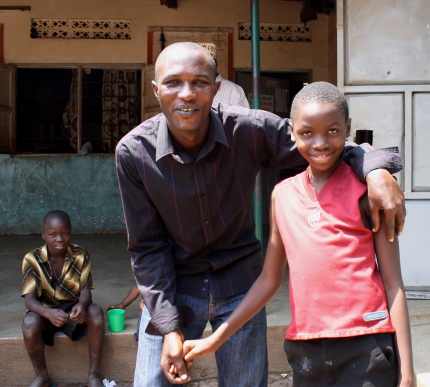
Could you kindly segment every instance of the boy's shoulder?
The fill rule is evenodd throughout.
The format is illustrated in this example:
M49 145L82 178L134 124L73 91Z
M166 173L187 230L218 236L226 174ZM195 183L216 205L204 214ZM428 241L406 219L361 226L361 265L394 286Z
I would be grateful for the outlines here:
M304 171L294 176L281 181L275 185L275 189L286 188L290 187L291 185L295 184L299 181L301 181L303 174L307 173L307 171Z

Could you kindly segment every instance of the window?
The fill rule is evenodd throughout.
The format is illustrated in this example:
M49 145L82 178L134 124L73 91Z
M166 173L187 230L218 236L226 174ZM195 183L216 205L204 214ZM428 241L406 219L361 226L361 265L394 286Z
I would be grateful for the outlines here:
M27 68L20 67L16 69L16 152L21 153L59 153L72 154L89 147L95 153L109 153L114 152L116 144L127 133L141 122L141 86L142 72L140 68L122 67L97 68L82 66L56 68Z

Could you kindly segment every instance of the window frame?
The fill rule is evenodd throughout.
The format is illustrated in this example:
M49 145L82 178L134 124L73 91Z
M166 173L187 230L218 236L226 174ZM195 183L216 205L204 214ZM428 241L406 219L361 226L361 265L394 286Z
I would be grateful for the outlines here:
M13 134L12 155L17 156L52 156L78 156L81 149L82 133L82 86L83 78L82 74L85 69L99 69L103 70L108 69L117 70L121 69L128 70L141 70L141 80L140 99L141 111L140 122L143 122L143 118L145 114L144 109L144 90L145 84L144 73L146 65L143 63L132 64L134 63L86 63L70 64L66 63L56 64L47 64L43 63L35 64L24 63L22 64L10 64L14 69L14 75L12 87L13 93L13 120L15 124L13 127ZM17 152L17 137L16 116L17 112L16 105L16 100L17 96L16 91L17 74L19 69L76 69L78 73L77 86L77 113L78 121L77 144L76 153L41 153ZM94 155L108 155L114 153L91 153Z

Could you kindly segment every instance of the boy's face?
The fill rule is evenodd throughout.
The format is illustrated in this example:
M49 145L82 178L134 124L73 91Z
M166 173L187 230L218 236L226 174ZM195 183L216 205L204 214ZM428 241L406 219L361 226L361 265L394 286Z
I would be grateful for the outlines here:
M70 223L63 220L59 218L55 218L48 219L45 223L42 230L42 239L44 239L48 247L48 251L52 254L57 254L65 252L70 241L71 237L71 227Z
M346 120L342 111L332 103L308 103L299 106L291 128L292 136L292 140L296 142L299 152L309 163L314 170L325 171L329 171L333 168L337 168L340 161L340 156L345 146L345 142L350 133L351 119Z

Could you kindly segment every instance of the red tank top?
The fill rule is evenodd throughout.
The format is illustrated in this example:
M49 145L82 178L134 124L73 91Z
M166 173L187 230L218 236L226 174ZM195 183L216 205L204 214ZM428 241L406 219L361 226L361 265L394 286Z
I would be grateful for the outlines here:
M356 336L375 333L394 332L388 312L384 287L376 265L374 245L372 232L363 226L359 206L359 199L366 191L367 187L355 176L350 167L343 162L317 195L309 180L307 171L290 179L282 182L275 187L276 221L285 247L290 273L290 299L292 320L285 335L285 339L300 340Z

